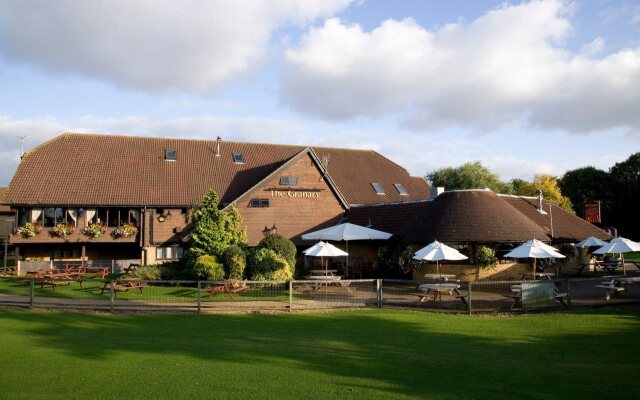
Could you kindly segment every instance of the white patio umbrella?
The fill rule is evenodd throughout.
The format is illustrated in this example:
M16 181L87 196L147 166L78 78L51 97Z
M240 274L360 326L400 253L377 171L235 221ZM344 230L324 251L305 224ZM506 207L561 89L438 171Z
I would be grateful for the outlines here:
M302 240L317 240L340 241L345 241L347 254L349 241L358 240L388 240L392 235L392 234L354 224L350 223L344 223L335 226L312 232L302 235ZM348 274L348 256L347 256L345 273Z
M436 261L436 271L439 276L439 260L464 260L469 258L458 251L441 243L436 240L430 244L420 249L414 254L413 259L418 260Z
M303 251L306 256L321 257L331 257L348 256L348 253L328 243L322 241Z
M603 246L607 244L608 243L593 236L592 236L589 237L579 242L574 246L579 247L595 247L595 246L599 247Z
M625 238L620 237L612 239L609 243L607 243L599 249L596 250L592 253L596 254L619 253L622 262L623 270L624 275L626 275L626 270L624 262L624 253L631 252L640 251L640 243L635 242Z
M565 258L565 256L558 252L555 248L536 239L532 239L514 249L505 255L505 257L516 258L533 258L533 277L535 280L536 262L537 258Z

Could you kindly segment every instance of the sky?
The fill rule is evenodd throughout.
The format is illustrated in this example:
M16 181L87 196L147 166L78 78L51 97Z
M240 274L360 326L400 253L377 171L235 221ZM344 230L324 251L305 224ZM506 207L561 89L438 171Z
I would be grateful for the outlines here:
M96 133L226 140L374 149L403 166L413 175L421 176L440 168L478 160L505 179L531 179L536 172L561 176L565 171L591 165L605 170L640 150L640 1L622 0L557 1L361 0L182 0L178 2L166 0L60 0L56 1L0 0L0 187L8 184L20 160L21 137L26 151L64 132L91 132Z

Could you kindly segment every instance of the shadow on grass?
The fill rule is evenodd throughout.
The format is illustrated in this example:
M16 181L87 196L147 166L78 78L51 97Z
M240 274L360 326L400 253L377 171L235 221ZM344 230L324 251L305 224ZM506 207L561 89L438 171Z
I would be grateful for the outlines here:
M469 317L385 310L296 315L228 315L206 316L182 315L106 315L12 311L2 310L0 314L0 329L22 330L30 339L32 345L89 361L106 360L123 354L164 356L179 355L206 362L223 362L246 368L286 368L332 376L341 389L394 397L400 395L419 398L581 398L636 398L640 390L638 363L640 328L640 314L632 310L611 310L603 312L536 315L513 317Z

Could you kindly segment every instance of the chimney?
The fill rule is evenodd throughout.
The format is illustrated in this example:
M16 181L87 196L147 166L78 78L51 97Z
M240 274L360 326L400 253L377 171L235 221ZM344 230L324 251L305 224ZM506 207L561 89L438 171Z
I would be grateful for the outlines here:
M543 209L542 207L543 205L542 199L543 200L542 192L540 189L537 194L537 210L542 213Z
M218 136L216 142L216 151L215 155L216 157L220 157L220 143L222 140L220 136Z
M441 194L445 192L445 188L443 187L430 187L430 199L433 199L437 197Z

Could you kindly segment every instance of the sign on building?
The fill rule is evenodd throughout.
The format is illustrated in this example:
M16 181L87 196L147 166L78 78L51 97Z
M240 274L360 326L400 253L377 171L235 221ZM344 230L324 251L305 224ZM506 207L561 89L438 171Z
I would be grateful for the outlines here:
M585 220L592 223L601 223L601 213L600 206L601 202L599 201L584 202L584 210Z

